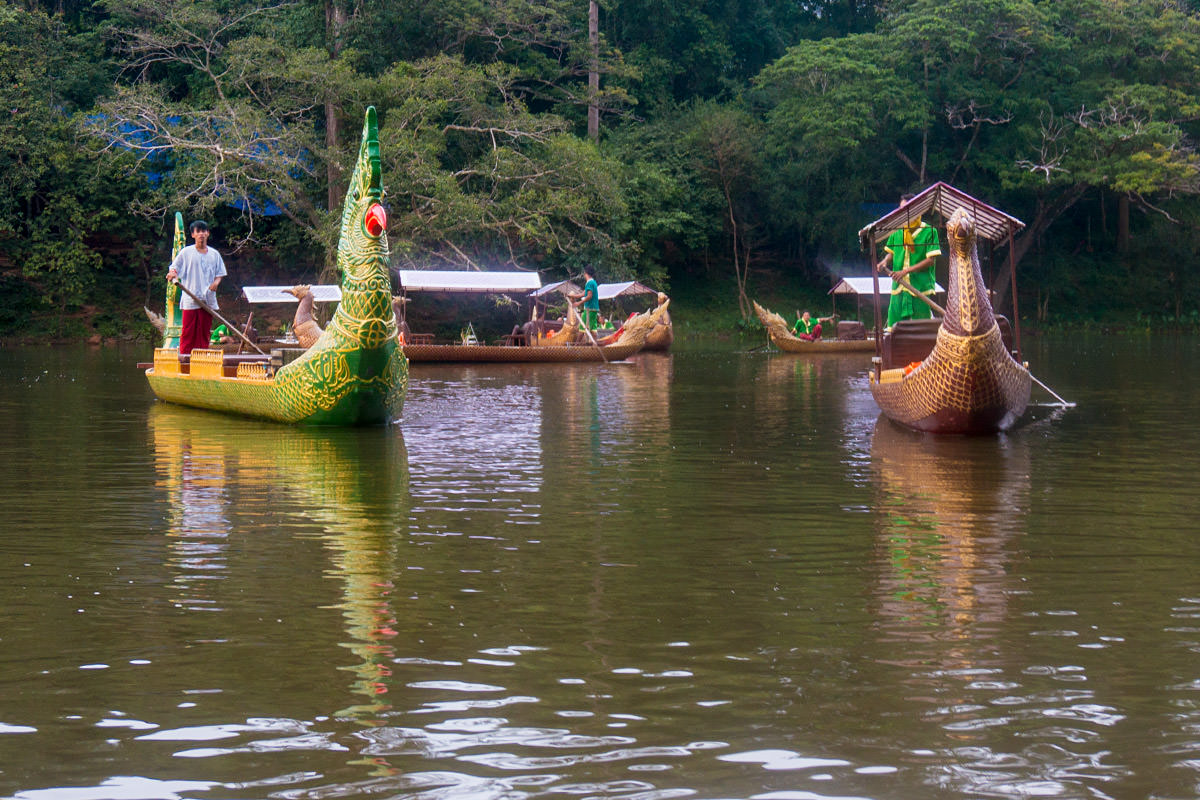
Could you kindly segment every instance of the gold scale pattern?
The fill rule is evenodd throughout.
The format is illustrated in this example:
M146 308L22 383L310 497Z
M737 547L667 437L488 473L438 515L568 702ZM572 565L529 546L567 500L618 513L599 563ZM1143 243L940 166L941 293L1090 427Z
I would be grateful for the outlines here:
M939 329L933 351L915 370L899 379L876 381L872 373L871 389L878 405L889 418L907 425L915 425L936 415L954 416L965 430L1002 429L1023 412L1029 401L1031 379L1028 370L1014 360L1005 346L990 303L984 289L973 226L966 210L961 208L954 212L947 226L950 242L949 299L946 318Z

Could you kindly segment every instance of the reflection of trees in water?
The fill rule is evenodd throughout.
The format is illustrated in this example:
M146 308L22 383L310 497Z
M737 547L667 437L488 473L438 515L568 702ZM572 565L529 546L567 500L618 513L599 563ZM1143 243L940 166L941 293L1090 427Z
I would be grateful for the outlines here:
M359 660L347 668L356 675L351 690L365 699L336 713L371 725L380 723L381 715L389 708L384 698L394 652L394 613L391 608L398 520L406 516L407 464L404 442L397 431L384 429L303 429L226 418L201 411L156 405L149 416L156 460L172 505L169 536L193 543L200 537L229 536L230 494L266 496L281 488L284 506L276 511L295 513L325 524L324 542L332 554L332 568L326 574L343 582L342 601L335 605L344 614L349 639L344 644ZM196 569L193 561L173 557L173 568ZM188 585L188 574L176 576L176 583Z
M405 410L405 439L411 459L413 512L476 510L522 520L538 514L528 499L542 489L544 465L540 435L543 401L542 390L535 384L512 380L524 374L522 367L511 367L513 376L471 366L439 367L431 364L411 386Z
M191 610L219 610L209 591L209 583L220 578L226 569L226 553L231 526L227 515L226 452L220 445L209 440L202 429L163 426L163 414L152 414L154 448L160 484L166 488L169 502L168 515L168 567L174 575L173 586L179 593L174 605Z
M583 459L590 469L619 469L620 464L633 450L642 456L666 445L670 429L670 386L674 360L670 354L639 354L628 363L574 368L562 374L561 422L565 430L564 445L568 459Z

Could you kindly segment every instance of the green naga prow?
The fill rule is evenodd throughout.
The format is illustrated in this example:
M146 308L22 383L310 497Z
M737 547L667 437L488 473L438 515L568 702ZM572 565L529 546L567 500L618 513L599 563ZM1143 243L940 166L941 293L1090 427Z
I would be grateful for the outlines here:
M145 373L157 397L171 402L285 422L318 425L363 425L388 423L399 417L407 384L407 362L397 340L397 325L392 306L385 210L381 204L382 188L376 112L373 107L367 109L359 155L345 199L337 258L341 280L341 302L322 335L310 349L272 374L267 363L242 358L238 364L228 363L218 350L193 350L186 368L180 364L177 349L156 349L154 366Z

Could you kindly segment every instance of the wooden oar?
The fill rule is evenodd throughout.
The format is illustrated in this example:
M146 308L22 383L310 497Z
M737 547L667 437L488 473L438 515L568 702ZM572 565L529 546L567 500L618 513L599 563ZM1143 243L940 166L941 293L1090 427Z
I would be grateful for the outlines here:
M251 312L248 317L246 325L243 330L243 334L248 337L249 332L252 324L253 312ZM243 342L239 342L237 354L241 354L243 345ZM248 338L243 341L249 341Z
M240 337L244 342L252 347L262 355L269 355L239 330L237 326L227 320L216 311L210 307L205 301L198 297L180 282L177 280L173 282L186 294L190 297L202 308L214 317L222 322L231 331Z
M608 363L608 360L603 350L587 325L585 319L579 316L580 327L584 330L592 344L598 351L604 363Z
M1057 394L1042 382L1030 373L1030 377L1032 381L1042 388L1059 401L1062 408L1072 408L1076 407L1076 403L1066 401Z
M908 282L906 278L894 277L890 278L900 285L926 304L936 313L944 318L945 310L940 306L918 291Z

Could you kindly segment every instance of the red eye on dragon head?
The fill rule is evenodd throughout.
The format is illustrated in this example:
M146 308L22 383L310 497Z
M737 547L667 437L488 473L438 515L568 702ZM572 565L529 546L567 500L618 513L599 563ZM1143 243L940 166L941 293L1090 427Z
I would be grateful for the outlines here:
M364 220L364 225L366 230L371 236L376 237L381 236L386 229L387 220L385 210L380 204L376 203L371 206L366 213Z

